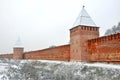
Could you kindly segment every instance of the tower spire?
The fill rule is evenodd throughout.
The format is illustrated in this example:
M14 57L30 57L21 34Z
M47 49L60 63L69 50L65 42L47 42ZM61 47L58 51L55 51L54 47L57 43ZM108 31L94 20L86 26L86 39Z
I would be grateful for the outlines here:
M80 25L89 26L94 26L92 27L96 26L96 25L90 16L85 9L85 8L84 4L83 7L75 22L73 25L73 27Z
M20 37L19 36L15 44L14 48L23 48L24 47L21 41Z

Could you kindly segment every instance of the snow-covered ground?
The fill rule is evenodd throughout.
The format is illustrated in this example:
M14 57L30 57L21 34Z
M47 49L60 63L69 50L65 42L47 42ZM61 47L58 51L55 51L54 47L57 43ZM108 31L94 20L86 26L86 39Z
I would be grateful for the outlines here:
M77 62L70 62L58 61L40 60L20 60L4 59L0 59L0 80L120 80L120 65L110 64L99 63L95 63Z
M8 64L0 62L0 80L8 80L6 75L5 72L7 72L6 66L7 68Z

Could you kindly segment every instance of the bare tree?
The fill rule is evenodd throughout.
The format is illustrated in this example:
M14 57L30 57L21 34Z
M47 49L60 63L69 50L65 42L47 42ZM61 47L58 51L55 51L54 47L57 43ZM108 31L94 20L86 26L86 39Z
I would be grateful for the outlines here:
M106 29L105 36L106 36L111 34L112 32L111 28L110 30L109 28L107 31Z
M105 36L113 34L120 33L120 21L116 27L115 25L110 29L106 30L105 35Z
M35 67L32 63L34 62L29 63L29 62L21 64L22 65L18 65L20 64L20 62L16 64L17 63L15 61L11 63L15 63L15 64L9 64L8 68L7 66L8 71L6 73L9 79L10 80L38 80L38 77L37 68L35 68Z
M119 32L120 34L120 22L119 22L116 28L118 34Z

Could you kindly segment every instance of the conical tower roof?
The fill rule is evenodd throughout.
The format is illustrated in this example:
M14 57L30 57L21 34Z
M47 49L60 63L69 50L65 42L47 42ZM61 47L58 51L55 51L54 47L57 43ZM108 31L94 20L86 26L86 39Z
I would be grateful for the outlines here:
M20 37L19 36L14 46L14 48L24 48L24 47L21 41Z
M78 26L78 25L91 26L96 26L96 24L94 22L85 9L84 6L83 7L80 14L79 15L76 20L73 26L74 27Z

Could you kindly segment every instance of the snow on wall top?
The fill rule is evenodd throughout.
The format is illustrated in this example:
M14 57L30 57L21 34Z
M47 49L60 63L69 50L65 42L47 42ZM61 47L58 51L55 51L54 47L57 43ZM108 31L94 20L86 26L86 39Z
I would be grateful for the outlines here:
M92 26L96 26L96 24L94 22L85 9L84 6L83 7L80 14L79 15L76 20L74 24L73 23L73 27L75 27L79 25Z

